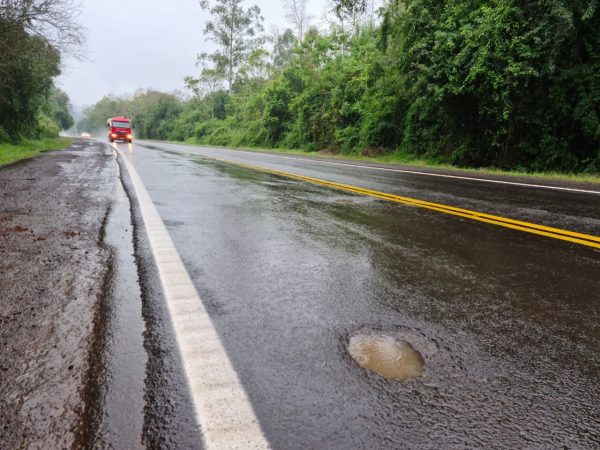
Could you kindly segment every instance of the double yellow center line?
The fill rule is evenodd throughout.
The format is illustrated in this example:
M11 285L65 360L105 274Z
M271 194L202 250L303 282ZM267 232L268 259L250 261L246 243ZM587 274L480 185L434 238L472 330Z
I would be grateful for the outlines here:
M331 188L390 201L407 205L414 206L464 218L529 233L600 249L600 237L546 226L479 212L402 196L325 180L267 168L250 164L204 155L199 156L226 164L230 164L261 172L297 180Z

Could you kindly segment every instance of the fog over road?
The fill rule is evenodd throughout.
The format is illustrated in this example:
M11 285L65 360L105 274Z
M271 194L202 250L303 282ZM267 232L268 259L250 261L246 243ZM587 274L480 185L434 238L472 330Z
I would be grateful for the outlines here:
M127 189L132 198L144 309L148 357L145 429L147 442L163 446L202 446L193 411L195 399L186 383L186 340L174 333L159 280L169 276L152 261L158 252L143 229L143 204L137 201L133 175L124 169L129 164L147 191L200 298L257 419L265 441L273 448L435 448L443 447L546 448L596 448L600 445L598 368L600 364L600 252L593 237L600 235L600 196L593 193L432 176L292 157L139 141L131 145L114 143ZM403 382L386 379L357 365L346 350L350 339L358 334L383 334L409 342L424 358L423 376ZM292 176L309 177L527 222L525 231L420 206L327 187ZM579 235L552 231L548 237L526 227L535 224L583 234L583 244L560 239Z

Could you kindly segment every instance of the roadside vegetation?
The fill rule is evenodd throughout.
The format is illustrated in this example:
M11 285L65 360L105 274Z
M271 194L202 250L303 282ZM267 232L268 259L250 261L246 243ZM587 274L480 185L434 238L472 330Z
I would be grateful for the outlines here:
M61 54L66 53L74 55L82 42L81 31L73 19L76 10L73 2L66 0L0 0L0 165L36 154L43 150L59 148L68 144L68 140L58 138L59 130L70 128L73 124L68 95L54 85L54 78L60 74Z
M291 28L266 32L258 7L245 7L240 0L203 0L200 6L212 15L204 30L204 37L215 45L215 51L198 55L198 72L186 78L187 94L140 91L129 97L108 96L88 110L79 130L101 129L107 117L123 113L133 118L138 138L180 141L227 146L289 149L403 162L420 161L424 163L522 172L549 172L587 174L592 178L600 173L600 6L597 0L468 1L388 0L379 9L364 0L336 0L321 26L311 26L305 0L284 0Z
M74 139L62 137L43 137L45 138L33 139L22 139L18 144L4 143L0 143L0 166L12 163L24 159L30 158L46 151L62 149L72 144L73 140Z

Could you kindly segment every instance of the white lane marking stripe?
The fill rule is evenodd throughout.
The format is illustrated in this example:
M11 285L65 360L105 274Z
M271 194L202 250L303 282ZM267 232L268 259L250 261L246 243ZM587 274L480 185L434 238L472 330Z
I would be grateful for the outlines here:
M239 151L247 154L258 154L269 157L293 160L299 160L307 162L315 162L321 164L361 168L365 169L404 173L427 176L445 178L465 180L518 186L523 187L545 189L590 194L600 195L600 191L571 188L517 182L505 181L455 175L444 174L416 171L405 169L380 167L349 163L345 163L329 161L322 161L317 159L277 155L259 152L253 152L244 150L222 149L233 152ZM213 147L195 147L199 149L204 148L212 150L221 150ZM181 150L179 151L195 154L192 152Z
M216 331L159 215L137 172L125 154L115 145L127 168L137 195L144 223L158 270L168 309L182 358L188 385L192 394L196 415L196 422L202 432L205 447L209 449L268 449L269 445L263 434L251 404L224 349Z

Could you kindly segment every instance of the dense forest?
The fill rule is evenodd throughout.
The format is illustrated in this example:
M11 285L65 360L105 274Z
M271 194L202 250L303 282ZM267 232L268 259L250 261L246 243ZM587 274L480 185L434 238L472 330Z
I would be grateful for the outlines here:
M9 142L18 142L25 138L53 137L58 136L59 130L69 128L73 125L68 96L54 85L54 78L60 74L61 53L72 52L82 43L82 35L79 27L74 21L75 10L71 1L65 0L0 0L0 143Z
M101 127L109 116L122 113L133 117L138 138L182 140L219 145L276 147L366 155L395 154L463 166L529 170L556 170L568 172L600 172L600 13L597 0L389 0L375 12L365 0L339 0L333 3L327 27L311 27L306 12L306 0L285 0L291 28L266 35L258 7L245 8L240 0L201 1L213 19L204 27L205 38L214 44L214 53L198 55L198 74L186 78L187 95L142 90L127 98L107 96L89 110L78 128L91 130Z

